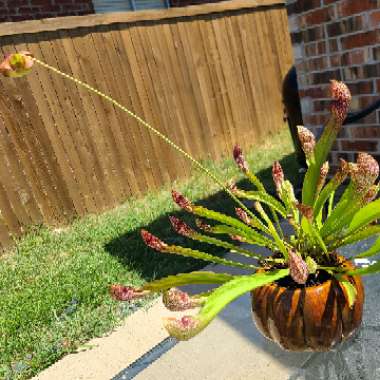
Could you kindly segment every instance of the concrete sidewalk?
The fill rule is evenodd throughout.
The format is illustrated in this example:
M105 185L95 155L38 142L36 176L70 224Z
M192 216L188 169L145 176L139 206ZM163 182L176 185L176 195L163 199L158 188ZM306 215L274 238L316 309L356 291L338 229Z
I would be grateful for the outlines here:
M238 299L226 307L220 315L199 335L187 342L180 342L154 362L139 373L134 378L140 380L235 380L245 379L266 380L380 380L380 281L378 276L365 278L366 290L366 298L363 325L356 337L328 353L293 353L284 351L266 339L258 332L251 319L250 299L248 294ZM88 343L96 347L91 350L67 356L35 378L41 380L106 380L111 379L141 356L168 336L162 325L162 317L175 314L166 310L158 299L150 309L138 311L126 320L125 324L107 337L96 339ZM219 266L209 266L205 269L225 272L226 267Z

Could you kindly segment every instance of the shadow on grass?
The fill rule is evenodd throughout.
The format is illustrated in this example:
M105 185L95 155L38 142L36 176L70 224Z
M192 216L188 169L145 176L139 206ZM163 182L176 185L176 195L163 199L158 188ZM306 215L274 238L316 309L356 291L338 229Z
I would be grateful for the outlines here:
M173 274L199 269L208 264L207 262L187 258L174 255L159 253L147 247L143 242L140 235L141 228L146 229L166 242L170 244L182 245L188 247L205 251L212 254L222 255L227 251L222 249L205 244L194 242L175 233L172 229L168 219L169 215L173 215L183 220L190 225L194 227L194 216L180 210L163 215L148 225L139 228L122 235L106 244L106 250L130 270L137 272L143 279L147 281ZM211 209L222 212L226 214L234 216L235 203L230 198L223 190L196 203ZM298 166L295 154L292 154L285 157L281 160L281 164L288 179L297 186L299 181ZM262 181L269 192L274 193L274 187L272 182L271 167L261 171L257 175ZM238 183L238 187L244 189L253 189L248 180L243 180Z

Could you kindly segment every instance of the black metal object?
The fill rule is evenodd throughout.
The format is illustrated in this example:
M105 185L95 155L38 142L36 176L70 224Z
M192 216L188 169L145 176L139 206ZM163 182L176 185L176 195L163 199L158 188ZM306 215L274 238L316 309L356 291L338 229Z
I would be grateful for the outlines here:
M297 160L302 170L306 170L307 167L304 153L298 139L297 126L299 125L303 125L301 105L298 90L297 74L295 66L292 66L283 80L282 92L283 102L285 107L286 115L291 135L295 148ZM376 110L380 108L380 99L378 99L364 109L356 112L349 112L343 124L345 125L356 123Z
M362 110L355 112L350 112L343 123L344 125L348 124L352 124L362 119L370 114L376 110L380 108L380 99L379 99L375 101L370 105L363 110Z
M174 347L178 342L174 337L168 337L155 346L150 350L139 358L134 362L114 377L113 376L112 380L130 380L137 376L141 372L158 359L164 354Z
M295 66L293 66L288 72L283 81L282 88L282 94L283 102L285 107L286 117L295 149L296 155L297 160L301 168L307 168L305 156L298 138L297 125L303 125L302 113L300 99L298 89L297 75Z

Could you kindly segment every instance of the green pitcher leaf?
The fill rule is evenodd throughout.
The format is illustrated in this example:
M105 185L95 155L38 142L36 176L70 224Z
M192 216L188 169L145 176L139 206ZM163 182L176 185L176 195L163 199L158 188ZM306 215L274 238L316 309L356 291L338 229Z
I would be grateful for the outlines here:
M247 269L252 269L257 268L253 265L248 265L217 257L207 253L189 248L178 246L172 245L168 245L162 252L171 254L175 254L187 257L191 257L197 259L224 265L233 267L237 267Z
M278 249L275 243L270 239L265 236L260 234L253 230L249 234L239 229L230 226L222 225L216 225L208 227L208 232L216 234L226 234L230 236L238 236L243 238L244 242L251 244L255 244L266 247L273 251L275 251Z
M271 208L279 213L281 216L285 218L287 214L285 207L275 198L269 194L261 191L248 191L238 190L237 192L236 190L236 195L240 198L244 198L250 200L258 201L262 203L266 204Z
M270 233L282 254L286 260L288 257L288 253L284 240L282 240L273 224L268 216L262 206L259 202L255 202L255 207L258 212L259 212L260 216L264 219L267 224Z
M323 132L314 149L314 159L312 163L311 161L305 176L302 191L302 204L313 206L315 199L315 192L317 187L317 183L319 178L320 172L321 167L326 160L329 153L339 131L342 124L332 115L329 120L325 126Z
M362 258L374 256L380 252L380 236L369 249L356 255L355 258Z
M248 169L249 170L245 171L245 174L248 180L260 191L266 193L266 190L263 184L257 176Z
M320 231L322 237L325 237L333 233L334 230L336 230L336 226L340 223L343 215L353 204L353 187L351 182L347 187L343 193L343 194L329 216L326 219Z
M157 292L168 289L174 287L192 284L223 284L235 278L231 274L209 272L205 271L195 271L188 273L182 273L175 275L168 276L164 278L157 280L152 281L144 285L141 289Z
M317 245L321 248L324 253L328 253L328 250L318 230L312 223L312 222L305 217L303 215L301 222L302 229L310 238Z
M321 213L326 202L335 191L337 187L335 183L331 180L330 180L320 193L315 203L314 210L316 216L320 214Z
M257 259L262 259L263 257L262 255L256 254L250 251L235 245L219 239L201 234L197 233L195 233L188 237L194 240L221 247L228 249L233 252L235 252L242 255L247 257L251 257Z
M219 287L209 295L199 313L195 316L186 316L179 320L169 318L165 325L170 335L180 340L188 340L203 330L216 316L224 307L235 299L247 292L259 287L266 285L286 276L289 274L289 269L283 269L264 273L258 273L248 276L237 276L232 280Z
M380 218L380 198L368 204L362 208L354 215L347 231L347 235L348 234L352 233L374 221Z
M251 228L239 220L235 218L216 211L210 210L204 207L200 206L193 206L193 213L198 216L217 221L239 229L248 233L248 234L253 230ZM268 233L268 229L256 216L251 217L254 224L254 226L263 231Z

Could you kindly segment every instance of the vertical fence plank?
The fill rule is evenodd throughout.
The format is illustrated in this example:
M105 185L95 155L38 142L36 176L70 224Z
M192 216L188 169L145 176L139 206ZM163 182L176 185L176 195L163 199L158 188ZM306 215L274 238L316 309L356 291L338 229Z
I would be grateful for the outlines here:
M192 124L188 123L186 112L193 113L191 107L184 106L184 89L180 88L180 84L183 80L179 69L179 63L175 53L175 49L170 32L170 26L166 24L162 26L162 34L157 34L153 27L150 30L150 36L153 41L152 46L160 56L160 61L162 65L162 71L164 75L164 82L168 89L168 104L173 113L174 122L170 127L176 134L176 141L179 146L186 151L193 154L193 150L190 136L192 132ZM189 166L189 161L176 153L177 157L181 162L185 174Z
M61 106L64 106L66 110L66 125L72 141L76 149L78 168L75 164L75 171L78 175L82 193L86 207L89 212L95 212L102 208L102 201L100 195L101 190L95 172L95 166L98 158L93 156L90 143L85 130L87 122L84 118L84 113L79 104L81 104L80 99L73 96L76 92L73 84L63 78L57 76L58 81L56 85L60 90L61 94ZM58 34L54 34L54 38L46 36L49 43L45 47L46 54L51 57L49 61L55 62L56 67L65 72L70 73L67 55L61 44L61 40ZM78 141L82 142L79 145Z
M138 84L139 82L138 90L142 100L142 104L144 111L149 123L162 132L164 132L164 126L165 122L164 115L161 115L157 101L156 86L157 79L154 75L154 64L153 59L148 52L147 41L144 40L144 35L143 26L134 23L129 29L130 39L133 51L130 58L134 55L133 60L135 64L134 74L139 75ZM169 149L159 140L154 136L150 136L150 142L152 149L153 160L151 161L153 172L155 175L157 186L170 181L174 169L168 161L161 159L167 155L170 159Z
M147 105L146 95L143 87L139 70L139 66L133 46L129 28L122 29L121 26L119 29L123 50L123 55L126 61L123 66L126 83L128 83L128 89L130 96L130 104L131 110L141 118L148 122L152 121L149 117L149 109ZM157 158L150 152L153 150L152 141L155 137L144 127L140 124L136 124L137 134L136 138L139 142L136 146L136 155L137 154L144 159L142 161L140 157L140 169L144 174L147 186L147 189L153 189L157 187L160 181L160 175L154 162Z
M229 117L228 108L226 105L226 91L223 78L220 69L220 58L218 54L212 29L211 18L209 17L203 20L199 20L198 25L201 39L199 43L203 47L205 59L205 67L207 67L206 78L209 78L208 83L210 94L215 103L212 108L215 109L215 114L213 124L216 124L213 128L216 132L213 136L214 142L217 147L217 158L229 153L228 145L231 144L231 138L228 125L230 121Z
M181 34L179 26L180 23L175 22L170 24L170 32L166 29L164 29L166 39L173 52L172 62L174 62L173 71L177 76L179 85L178 88L182 101L189 131L189 142L195 158L201 158L205 151L205 141L203 137L202 125L203 125L202 116L198 109L198 98L194 91L190 68L187 62L185 52L187 48L186 43L181 37Z
M49 131L53 133L49 107L45 99L45 95L41 96L41 89L37 70L28 76L28 79L24 78L19 81L10 83L4 81L4 92L9 94L8 100L21 99L23 102L13 102L14 112L20 115L30 115L29 121L25 126L25 121L22 117L18 118L18 123L24 124L24 133L23 138L28 144L30 148L30 159L36 178L35 182L41 191L40 205L42 209L45 222L52 224L68 220L74 213L74 205L63 177L60 164L57 159L53 146ZM13 41L17 46L9 45L8 50L9 53L18 50L28 50L28 45L24 42L28 39L21 36L14 36ZM18 109L20 104L25 104L24 109Z
M17 124L11 114L12 111L11 104L5 100L3 95L0 94L0 108L3 112L0 115L0 139L2 143L1 149L4 156L3 165L6 166L8 161L10 171L9 178L13 176L17 179L19 186L15 189L18 193L19 201L28 215L25 225L42 222L42 215L36 200L38 194L38 190L31 187L28 181L28 174L30 179L34 179L33 173L30 172L29 157L29 148L26 142L23 138L23 129L27 126Z
M101 196L99 202L103 203L101 209L108 207L114 203L114 196L112 191L113 183L110 178L112 170L110 159L110 152L105 140L103 126L100 125L98 113L93 100L94 96L82 88L71 83L72 93L73 98L77 100L78 106L81 110L80 114L83 116L81 127L84 129L84 133L87 134L89 143L91 148L92 159L95 167L96 177L99 182ZM73 41L74 36L69 35L68 31L60 31L59 36L60 46L64 51L68 61L69 74L85 80L85 68L82 67L82 60L81 56L77 54Z
M165 38L161 35L158 35L154 27L150 26L145 28L150 47L156 66L155 74L159 80L159 90L158 97L164 98L165 102L161 104L160 111L165 119L165 126L164 131L177 145L182 146L185 139L183 132L183 121L179 112L178 97L176 97L177 92L173 88L174 79L171 73L171 69L168 65L170 58L163 40ZM174 165L175 171L173 179L184 173L187 166L187 161L185 164L185 159L177 152L170 148L170 152Z
M192 86L198 112L200 116L201 122L200 128L201 132L198 136L198 139L202 139L203 152L207 152L211 158L216 158L217 151L214 145L213 134L210 129L210 125L215 126L212 119L211 110L211 95L208 91L208 87L206 82L205 69L205 58L202 54L199 44L200 38L196 21L192 20L188 22L180 22L177 24L179 33L183 46L183 51L185 58L185 64L188 70Z
M139 162L135 153L135 144L136 140L134 132L135 125L130 126L131 117L115 108L120 126L120 132L121 136L120 143L123 156L123 168L125 179L128 182L131 196L136 196L143 192L144 186L142 180L143 174L138 170ZM120 54L118 50L115 50L115 46L113 34L113 30L107 27L107 32L101 34L110 66L108 69L112 71L112 76L114 88L110 88L112 94L118 101L124 105L126 105L126 99L128 99L128 93L125 91L127 88L124 83L124 76L121 66L127 63L120 60Z
M173 112L168 112L169 107L167 103L166 92L168 91L163 88L163 70L159 68L160 63L158 60L157 49L153 49L151 37L149 31L152 26L143 24L143 25L136 27L136 38L135 48L142 47L142 53L145 58L143 62L140 62L140 70L145 72L145 86L150 102L151 109L155 119L155 126L164 134L172 140L176 140L175 131L173 134ZM162 173L165 173L163 179L166 183L175 179L178 172L182 172L181 161L177 159L177 153L171 147L159 140L160 153L157 158L163 163L162 168ZM163 157L168 159L162 160Z
M230 23L228 18L213 18L212 25L218 50L222 64L221 68L223 72L224 79L227 90L232 122L229 126L231 136L233 144L239 143L245 138L238 132L248 128L254 128L251 116L251 112L248 107L247 96L245 92L245 87L241 85L243 82L243 77L240 69L240 65L236 43ZM231 153L233 146L229 147Z

